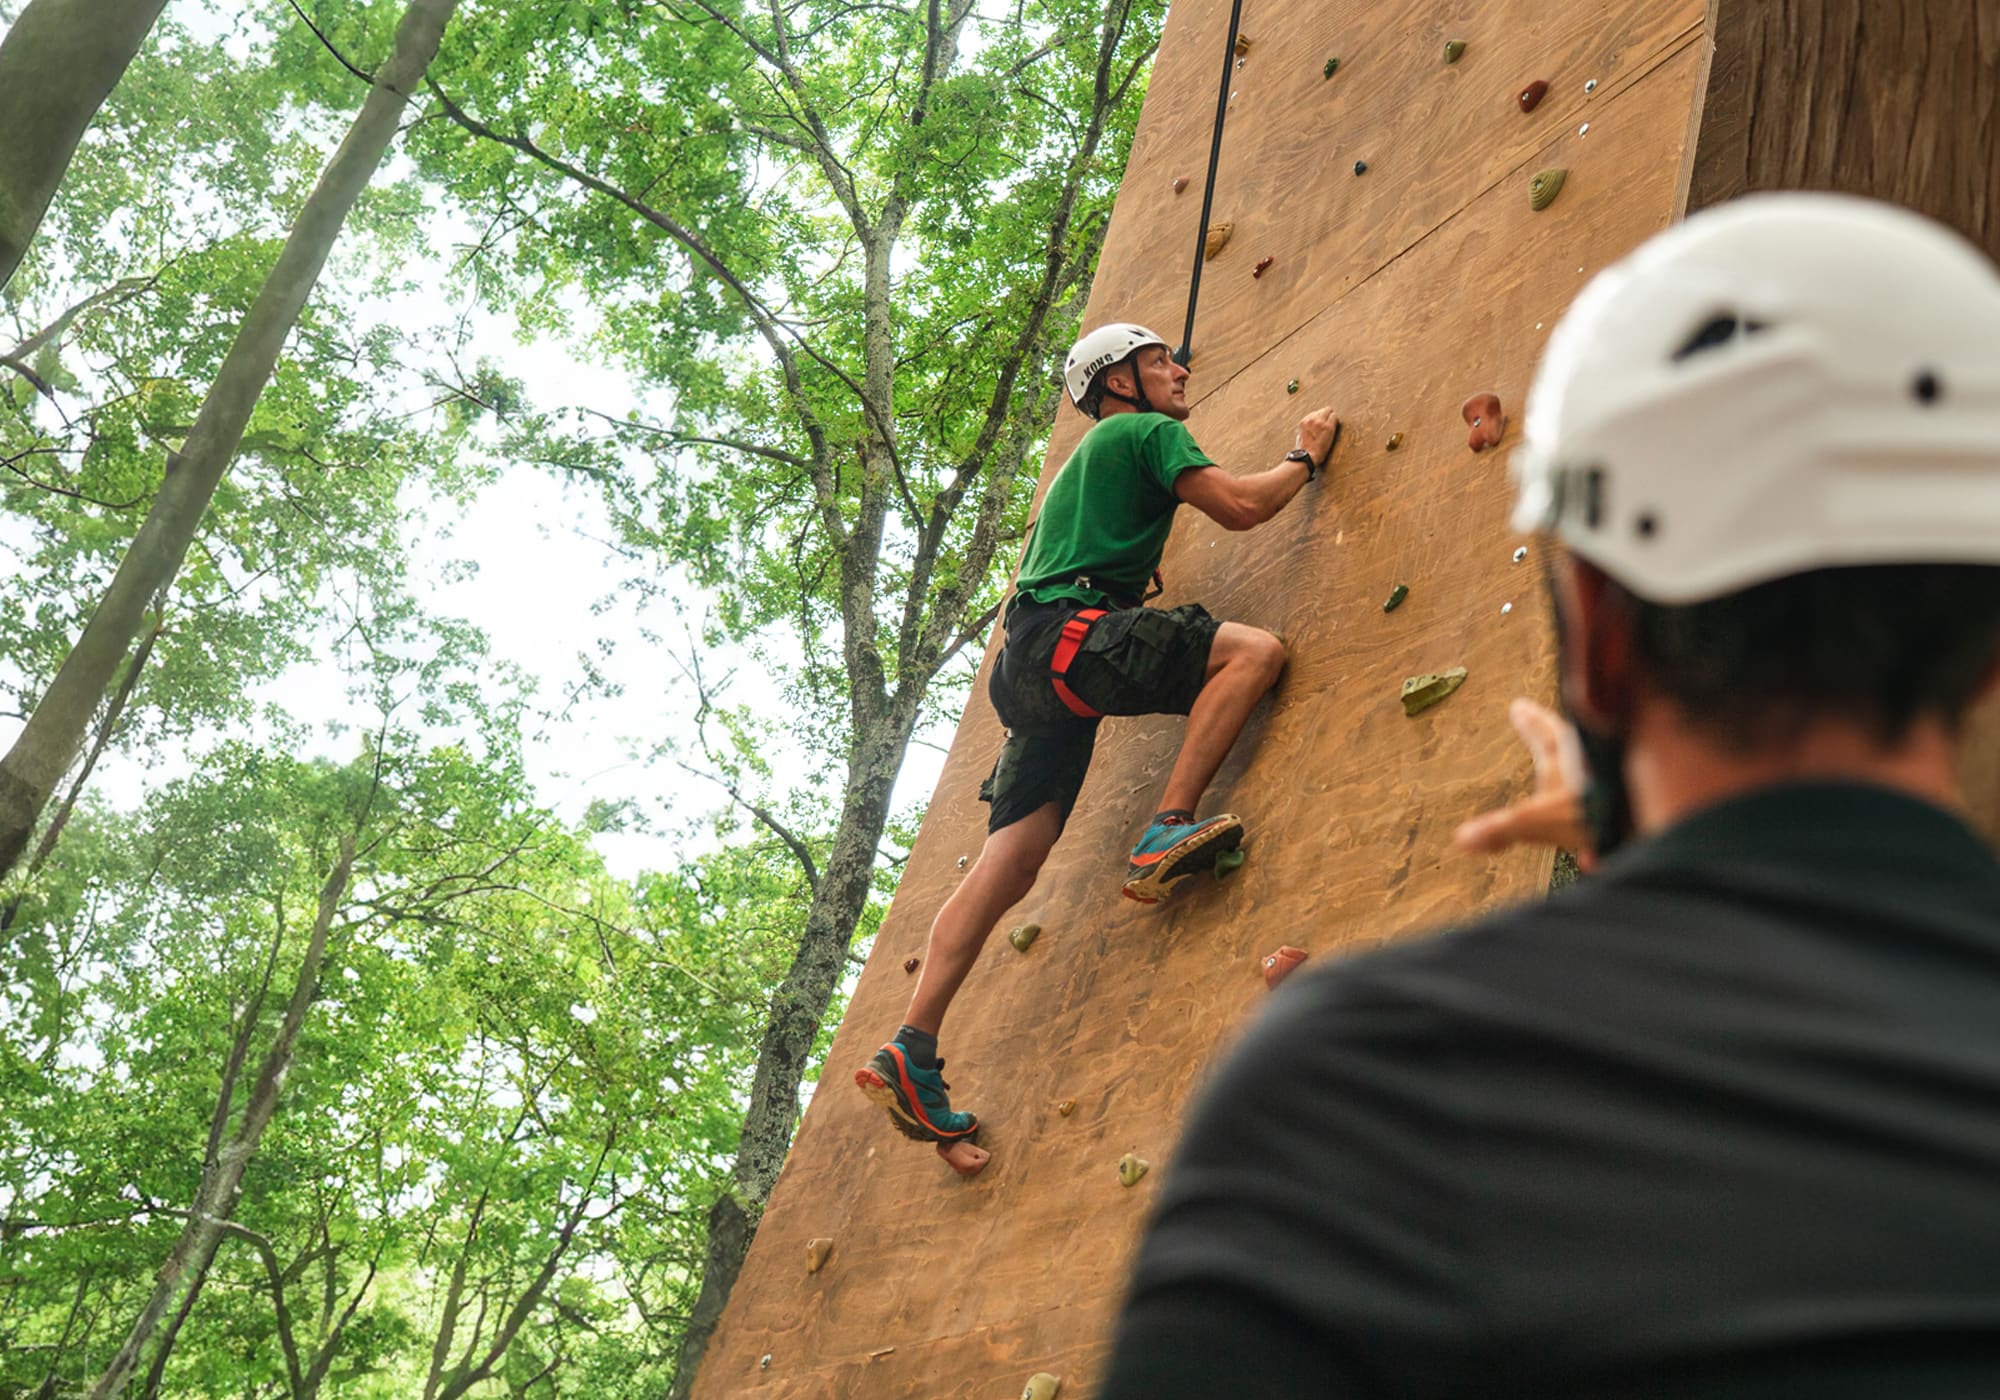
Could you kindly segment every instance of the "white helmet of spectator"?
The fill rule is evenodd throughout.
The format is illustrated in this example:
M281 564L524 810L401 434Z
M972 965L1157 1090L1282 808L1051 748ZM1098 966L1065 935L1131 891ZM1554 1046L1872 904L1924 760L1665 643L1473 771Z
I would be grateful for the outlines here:
M1112 323L1088 332L1073 345L1066 359L1064 375L1069 395L1077 408L1092 417L1097 415L1084 406L1085 397L1093 381L1099 373L1149 345L1167 346L1165 339L1144 326L1130 323Z
M1590 283L1553 332L1526 404L1524 439L1511 464L1518 489L1515 528L1555 530L1570 548L1649 601L1670 605L1702 601L1794 573L1853 564L2000 563L2000 273L1976 248L1939 224L1891 205L1836 194L1755 195L1697 215L1655 237Z

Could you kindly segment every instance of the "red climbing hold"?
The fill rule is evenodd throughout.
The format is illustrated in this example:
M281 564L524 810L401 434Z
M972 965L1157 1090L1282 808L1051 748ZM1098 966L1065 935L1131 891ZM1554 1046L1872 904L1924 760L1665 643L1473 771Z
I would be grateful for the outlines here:
M1306 951L1285 945L1263 960L1263 973L1268 988L1274 988L1302 963L1308 956Z
M1172 184L1172 192L1177 195L1183 192L1188 184L1188 179L1184 176L1174 177Z
M1253 278L1260 278L1273 263L1275 258L1267 255L1257 263L1253 270Z
M1547 92L1549 86L1546 81L1537 79L1531 82L1518 95L1518 100L1521 110L1525 113L1533 112Z
M907 959L903 966L906 974L914 974L918 969L920 965L920 959L914 957Z
M1470 427L1469 445L1475 453L1499 444L1504 434L1507 421L1498 397L1489 392L1476 394L1467 399L1462 407L1462 415Z

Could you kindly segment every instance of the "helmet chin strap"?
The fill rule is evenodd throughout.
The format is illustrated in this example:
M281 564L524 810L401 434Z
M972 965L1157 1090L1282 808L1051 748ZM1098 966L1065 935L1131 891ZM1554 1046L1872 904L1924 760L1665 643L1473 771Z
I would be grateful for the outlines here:
M1135 359L1137 353L1132 357L1128 357L1124 363L1131 366L1137 397L1129 396L1117 392L1106 384L1102 391L1102 397L1113 398L1130 405L1140 412L1152 412L1156 411L1144 391Z

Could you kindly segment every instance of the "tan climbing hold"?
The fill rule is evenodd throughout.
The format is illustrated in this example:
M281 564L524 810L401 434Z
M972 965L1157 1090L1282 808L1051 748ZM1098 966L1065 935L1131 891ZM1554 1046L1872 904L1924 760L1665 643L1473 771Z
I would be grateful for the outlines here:
M1149 1171L1150 1162L1132 1153L1127 1153L1118 1163L1118 1173L1121 1184L1128 1188L1135 1186Z
M1041 933L1041 926L1037 923L1027 923L1016 927L1009 932L1008 939L1017 951L1025 954L1032 946Z
M1060 1389L1061 1379L1049 1373L1044 1372L1036 1374L1029 1379L1022 1393L1021 1400L1054 1400Z
M825 1236L808 1240L806 1247L809 1273L818 1273L827 1261L834 1244L834 1240Z
M877 1349L870 1352L869 1357L871 1360L883 1358L893 1354L897 1348L892 1346Z
M1456 667L1444 672L1409 677L1402 685L1401 698L1406 716L1414 716L1435 705L1456 691L1465 681L1468 673L1465 667Z
M1262 965L1264 978L1268 988L1274 989L1308 957L1305 951L1286 944L1263 959Z
M1225 222L1210 226L1206 235L1204 245L1204 260L1212 260L1225 248L1233 233L1233 223Z
M1061 1116L1067 1117L1072 1115L1076 1107L1076 1101L1072 1099L1066 1099L1057 1104L1057 1111Z
M970 1141L960 1140L948 1145L940 1143L936 1147L937 1154L958 1174L964 1177L973 1177L978 1175L990 1161L992 1154Z

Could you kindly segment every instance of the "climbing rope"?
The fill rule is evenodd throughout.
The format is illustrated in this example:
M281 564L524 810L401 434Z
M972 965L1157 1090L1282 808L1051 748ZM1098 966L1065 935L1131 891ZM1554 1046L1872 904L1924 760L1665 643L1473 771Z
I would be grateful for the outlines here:
M1232 8L1224 50L1221 83L1193 264L1183 340L1173 359L1185 367L1191 358L1192 339L1210 221L1214 188L1231 90L1233 69L1241 12L1242 0L1232 0Z

